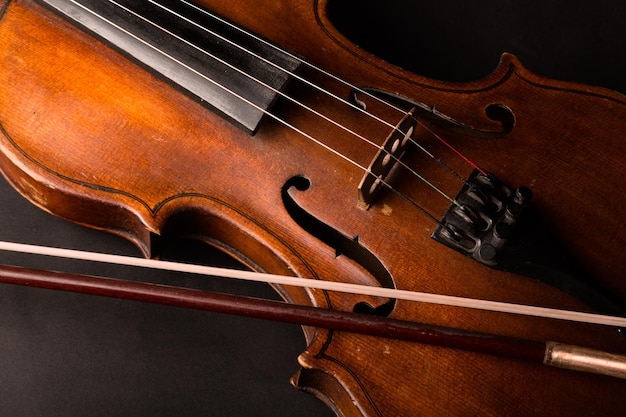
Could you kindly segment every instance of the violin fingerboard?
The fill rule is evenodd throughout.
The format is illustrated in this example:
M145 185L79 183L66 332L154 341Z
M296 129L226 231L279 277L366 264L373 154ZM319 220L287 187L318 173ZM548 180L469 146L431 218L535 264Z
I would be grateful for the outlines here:
M114 2L94 0L38 0L66 19L97 36L111 46L240 127L252 134L256 131L261 120L300 63L293 55L285 52L194 5L184 2L161 1L161 6L151 2L135 0L118 0Z

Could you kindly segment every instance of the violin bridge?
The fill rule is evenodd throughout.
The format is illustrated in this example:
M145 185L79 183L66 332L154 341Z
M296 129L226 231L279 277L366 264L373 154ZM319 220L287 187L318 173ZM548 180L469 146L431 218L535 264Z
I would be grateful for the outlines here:
M391 172L405 154L406 148L412 139L413 134L418 120L414 116L415 108L413 108L402 119L388 136L370 164L358 187L358 205L360 208L367 209L372 205L379 194L384 187L388 186L388 178Z

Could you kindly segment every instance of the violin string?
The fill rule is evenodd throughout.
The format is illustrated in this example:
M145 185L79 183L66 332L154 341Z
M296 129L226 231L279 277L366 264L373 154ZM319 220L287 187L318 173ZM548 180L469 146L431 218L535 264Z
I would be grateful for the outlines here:
M313 109L276 88L271 86L219 57L160 26L133 11L127 9L122 6L119 6L143 20L211 58L216 60L288 100L352 135L375 148L386 153L397 163L451 203L463 208L454 198L449 196L433 183L377 144L320 112ZM148 0L149 2L180 19L222 40L261 61L268 64L328 96L365 114L393 130L397 130L396 126L352 103L342 98L330 91L293 72L286 69L268 59L213 31L153 0ZM429 157L437 162L463 181L462 177L409 136L408 140ZM303 63L302 59L296 58L298 62ZM402 135L406 133L399 130ZM410 116L416 121L416 117ZM183 1L181 3L189 4ZM400 108L396 109L402 112Z
M210 34L261 61L281 71L326 95L355 110L358 111L392 129L395 127L393 124L371 113L364 111L366 110L303 77L250 50L228 38L184 16L153 0L147 0L151 3L160 8ZM304 64L328 77L325 72L309 65L300 57L298 57L287 51L283 50L268 42L211 13L206 10L184 0L180 0L180 2L232 28L237 30L242 33L273 48L277 51L288 56L302 64ZM405 115L406 111L394 106L393 109ZM337 77L330 77L336 81L341 80Z
M147 0L152 4L180 19L233 46L255 58L287 74L291 77L309 86L347 106L368 116L388 127L395 130L396 126L361 107L316 84L296 73L287 69L220 34L153 0ZM289 97L282 92L261 82L250 75L239 70L227 62L223 62L205 50L175 35L167 32L171 35L213 58L238 71L276 93L297 103L294 99ZM466 183L465 179L440 159L436 157L412 137L408 137L409 142L464 183ZM460 204L442 191L431 182L394 156L390 155L394 160L453 204L462 208ZM257 40L261 39L245 31L193 4L182 0L180 2L233 28L237 28L241 32ZM265 44L309 67L328 77L327 72L309 64L304 60L265 41L261 41ZM427 129L429 133L455 151L456 155L462 155L436 135L414 116L410 115L412 119ZM406 114L404 110L372 95L367 94L372 98L401 113ZM381 147L350 130L343 128L376 148L381 149ZM344 81L339 82L351 88L357 88ZM337 81L342 79L334 76L330 78ZM331 121L329 117L323 116L327 121ZM462 159L468 161L467 157Z
M394 129L394 125L366 110L364 106L358 105L316 84L294 72L287 69L206 27L160 4L154 0L147 0L151 3L206 32L222 40L259 60L281 71L345 105L370 117L388 127ZM314 65L286 50L280 48L264 39L257 36L200 7L185 0L178 1L188 6L215 20L228 26L251 38L264 44L310 68L328 78L337 82L342 85L367 96L372 99L402 114L406 114L405 110L366 91ZM466 180L452 168L434 155L413 138L409 136L409 142L430 158L435 161L463 183L467 184ZM430 134L445 145L466 162L484 174L485 172L442 138L436 134L415 116L411 115L412 119L427 130Z
M486 176L489 174L485 171L479 166L468 158L463 154L455 148L447 141L427 126L423 124L422 125L425 129L438 140L467 163L483 175ZM459 174L453 171L454 176ZM463 182L467 183L463 178Z
M404 115L405 110L323 69L284 49L280 48L274 44L198 6L186 0L178 0L182 3L229 27L286 55L302 64L352 90L360 93L379 103L384 105ZM299 80L355 110L359 111L391 128L395 128L392 124L367 111L364 107L355 104L313 83L294 72L290 71L271 61L251 51L239 44L199 24L172 11L153 0L147 0L155 5L171 12L178 17L219 38L243 51ZM415 116L411 116L415 122L422 126L434 137L475 169L485 175L485 171L446 141ZM410 142L429 157L441 165L458 179L465 183L465 179L454 170L412 138L410 138Z
M344 160L357 168L364 173L370 173L369 169L365 167L301 129L261 107L255 103L204 75L197 70L171 56L138 36L102 16L74 0L69 0L74 4L95 17L112 26L170 60L185 69L192 72L217 87L222 89L243 102L262 112L279 123L299 134L321 147ZM436 224L443 226L437 218L417 203L382 179L378 180L380 184L384 186L407 202Z
M202 78L208 82L232 95L236 98L262 112L267 116L282 124L286 127L292 130L308 139L361 170L367 172L366 168L317 139L288 122L265 110L255 103L204 75L194 68L169 55L163 51L129 31L123 28L74 0L69 0L74 4L106 23L136 40L180 66Z
M0 241L0 250L31 255L38 255L82 261L94 262L175 272L242 280L272 284L355 294L417 302L528 316L611 326L619 328L626 328L626 318L622 317L534 306L429 293L340 282L327 281L233 269L219 268L209 266L102 253Z
M112 4L127 12L180 41L248 78L254 82L268 89L289 101L351 135L377 149L386 152L393 160L444 198L456 206L461 207L455 200L422 175L411 168L398 158L386 151L383 147L378 145L371 140L324 114L299 101L280 90L255 77L236 66L204 49L150 20L133 10L128 8L114 0L107 0ZM175 15L177 17L185 20L203 29L201 26L181 15L151 0L148 0L152 3ZM396 126L390 125L393 130L397 130Z

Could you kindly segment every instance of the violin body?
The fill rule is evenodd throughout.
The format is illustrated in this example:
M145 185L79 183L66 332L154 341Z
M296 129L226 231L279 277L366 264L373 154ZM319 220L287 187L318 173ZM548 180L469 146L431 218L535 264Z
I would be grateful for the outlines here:
M395 288L564 309L590 310L584 303L558 289L524 276L489 268L431 239L436 224L394 192L384 192L368 208L358 204L357 192L363 173L358 167L268 116L263 119L253 136L120 53L32 0L2 1L0 24L0 166L5 177L19 192L41 208L70 221L123 236L137 245L146 256L157 257L164 243L176 238L194 238L218 247L253 270L316 279L388 287L365 263L338 251L331 238L318 236L310 230L324 225L375 258L385 268ZM353 45L328 22L325 1L298 0L266 3L201 1L203 6L356 86L372 87L424 102L479 133L473 136L432 126L464 155L508 184L529 186L534 195L532 204L574 257L593 279L623 302L626 298L623 224L625 145L626 96L607 90L545 79L526 70L514 56L504 55L498 68L485 79L468 83L448 83L428 79L390 65ZM295 386L316 395L342 416L473 415L621 415L626 405L625 381L544 367L487 355L306 327L304 333L308 348L298 357L302 370L291 380ZM624 338L613 329L395 300L390 317L538 340L553 340L624 353ZM310 113L279 97L272 112L365 167L377 152L341 129L331 128ZM365 133L380 146L392 130L318 91L293 83L285 91L311 108L319 108L344 125ZM387 299L281 286L274 287L287 302L348 311L364 303L375 309L388 303ZM418 179L399 170L388 181L439 219L450 204ZM416 150L405 161L454 197L461 185L458 179ZM416 140L446 158L452 169L467 178L473 169L420 128ZM485 111L495 104L514 115L511 129L499 137L481 137L480 132L499 132L503 127ZM350 90L307 68L301 71L324 89L349 98ZM394 110L380 109L381 114L395 125L402 118ZM297 218L287 207L286 198L311 217ZM305 187L288 186L298 181L307 183Z

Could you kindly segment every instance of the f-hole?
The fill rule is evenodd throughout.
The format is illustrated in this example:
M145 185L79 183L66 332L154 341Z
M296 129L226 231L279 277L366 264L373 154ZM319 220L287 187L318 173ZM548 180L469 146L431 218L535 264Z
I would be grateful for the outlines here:
M309 189L311 185L310 181L302 176L295 176L288 180L282 188L282 199L285 208L293 220L306 231L335 250L336 256L345 256L353 260L366 270L379 282L382 287L395 289L395 285L392 277L388 270L375 255L359 243L358 236L348 237L312 215L298 205L291 194L291 190L305 191ZM355 312L387 316L392 312L395 306L395 298L375 308L367 303L363 302L356 304L353 309Z

